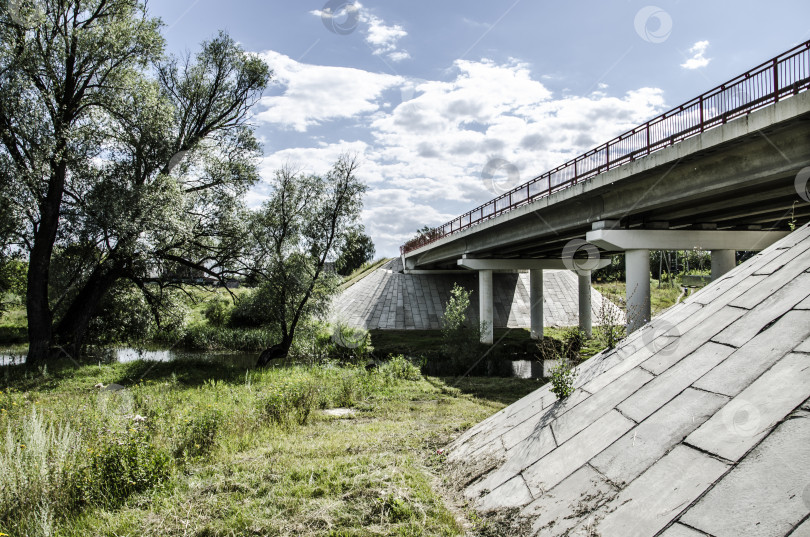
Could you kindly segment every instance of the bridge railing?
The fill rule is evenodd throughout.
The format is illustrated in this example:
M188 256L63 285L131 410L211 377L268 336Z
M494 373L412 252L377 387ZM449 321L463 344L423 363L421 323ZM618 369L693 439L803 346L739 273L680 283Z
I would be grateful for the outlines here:
M807 89L810 85L810 40L706 92L593 149L493 199L478 207L405 243L400 249L402 253L406 253L537 200L590 179L599 174L623 165L756 110Z

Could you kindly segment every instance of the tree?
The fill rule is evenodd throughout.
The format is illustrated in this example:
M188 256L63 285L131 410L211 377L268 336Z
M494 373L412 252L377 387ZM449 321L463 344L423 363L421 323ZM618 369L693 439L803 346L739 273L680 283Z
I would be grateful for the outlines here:
M78 354L91 319L104 295L120 280L129 279L140 288L155 313L159 311L160 290L148 284L161 282L155 276L180 264L222 276L240 249L242 196L257 179L255 161L260 149L245 119L269 80L270 71L260 59L247 54L224 33L203 44L200 54L161 62L163 49L159 20L150 17L136 0L39 0L24 3L17 14L5 10L0 16L0 82L4 89L0 98L0 169L9 181L18 212L26 218L16 231L16 243L28 253L27 305L29 329L29 364L44 359L53 345L60 344ZM59 295L51 297L54 254L75 261L64 268Z
M251 219L250 270L260 283L259 291L266 306L265 322L277 325L282 339L274 349L274 355L287 355L300 323L310 317L326 313L331 297L337 289L336 280L323 272L327 259L334 256L338 247L356 227L362 205L362 195L367 189L354 175L357 165L356 157L342 156L325 176L302 174L288 167L277 171L274 178L274 190L272 196ZM266 365L269 353L263 353L258 365Z
M361 225L347 233L344 239L340 253L335 263L337 273L343 276L347 276L367 262L372 260L375 252L375 248L372 239L364 233L364 229Z

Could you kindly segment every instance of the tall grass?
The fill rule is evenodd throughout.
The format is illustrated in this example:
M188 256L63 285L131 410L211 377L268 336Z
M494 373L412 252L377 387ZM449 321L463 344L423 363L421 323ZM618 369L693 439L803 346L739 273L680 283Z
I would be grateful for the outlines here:
M31 537L52 535L55 522L73 509L79 498L79 466L82 444L81 435L67 424L59 426L46 423L41 414L34 409L21 420L17 427L7 426L4 444L0 454L0 518L3 522L3 529L13 535L25 535Z

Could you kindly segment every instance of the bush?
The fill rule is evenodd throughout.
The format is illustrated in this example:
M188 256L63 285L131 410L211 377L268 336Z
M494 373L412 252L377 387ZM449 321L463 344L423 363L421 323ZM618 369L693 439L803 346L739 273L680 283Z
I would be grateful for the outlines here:
M422 378L420 368L413 364L403 356L399 355L392 358L383 364L379 369L379 373L386 379L401 380L409 380L416 381Z
M231 312L233 308L233 303L228 299L221 297L217 297L210 301L209 301L203 313L204 316L211 325L217 327L222 327L227 325L230 321Z
M251 352L264 350L273 344L277 337L276 331L265 328L241 328L219 327L207 325L196 325L189 328L183 336L180 342L180 347L190 350L212 351L217 350L229 350Z
M132 494L145 491L165 481L170 473L170 456L151 442L148 433L142 428L132 427L126 430L115 432L107 430L95 441L96 449L88 449L89 463L84 469L83 486L86 501L109 508L119 507Z
M551 391L561 400L566 398L574 392L574 383L576 376L576 372L568 359L561 358L558 363L551 371L550 384L551 382Z
M78 482L77 471L82 444L80 434L67 425L57 427L46 423L40 414L34 410L24 419L19 430L7 427L5 443L0 450L0 517L3 522L2 530L14 535L43 536L52 534L54 522L72 510L78 499L76 486Z
M471 367L473 367L482 354L480 342L481 327L472 325L468 318L471 292L455 283L451 293L451 297L446 306L442 320L443 352L451 361L452 369L457 373L464 373Z

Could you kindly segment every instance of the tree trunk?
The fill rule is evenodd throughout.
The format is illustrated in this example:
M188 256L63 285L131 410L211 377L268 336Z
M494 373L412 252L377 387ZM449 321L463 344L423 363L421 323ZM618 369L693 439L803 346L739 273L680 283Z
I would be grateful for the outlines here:
M273 359L282 359L287 357L292 343L292 337L287 336L282 338L281 342L270 347L262 352L259 357L257 363L257 367L266 367Z
M120 271L115 267L107 268L102 266L96 267L93 273L70 305L55 329L55 334L58 341L72 357L76 358L80 356L82 347L90 321L95 313L98 305L112 286L121 276Z
M48 185L48 192L40 207L40 220L34 236L34 243L29 257L26 302L28 325L29 347L27 358L27 364L40 363L48 358L52 342L52 314L50 308L48 292L50 262L57 231L62 198L67 169L66 162L52 164L52 172Z

